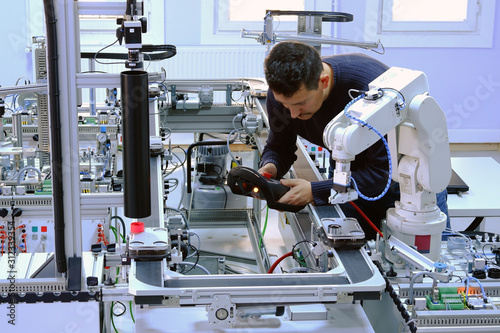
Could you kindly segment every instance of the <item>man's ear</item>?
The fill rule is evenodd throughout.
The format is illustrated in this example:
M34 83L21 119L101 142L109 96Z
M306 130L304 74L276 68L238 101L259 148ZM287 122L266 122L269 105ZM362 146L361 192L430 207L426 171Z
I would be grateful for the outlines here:
M322 73L320 76L319 81L319 85L324 89L328 87L329 82L330 78L328 74L326 73Z

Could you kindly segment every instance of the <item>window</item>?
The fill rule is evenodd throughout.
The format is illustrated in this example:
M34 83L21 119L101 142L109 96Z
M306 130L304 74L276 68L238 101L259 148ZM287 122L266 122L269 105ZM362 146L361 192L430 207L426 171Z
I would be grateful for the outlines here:
M258 43L254 40L241 38L241 33L243 29L263 32L264 17L267 10L285 10L328 11L332 11L331 1L325 0L275 0L271 1L261 0L246 1L240 0L209 0L201 2L202 22L202 44L242 44L244 40L246 44L253 44ZM273 18L273 26L276 32L294 34L297 30L297 16L281 16ZM326 23L325 29L329 31L331 23Z
M421 20L437 22L438 21L464 21L467 19L468 9L468 5L476 7L477 3L464 0L443 0L439 1L433 0L420 0L419 2L404 0L392 0L392 15L393 21L423 21Z
M494 13L495 1L491 0L422 0L418 1L406 0L381 0L377 1L367 1L365 32L366 37L372 39L380 39L383 45L387 47L491 47L493 39Z
M220 32L239 32L244 28L248 30L262 30L263 24L263 20L267 10L293 10L295 11L312 9L311 4L306 7L305 0L277 0L272 2L264 0L243 1L239 0L218 0L217 29ZM290 16L282 16L273 26L281 31L296 31L296 17Z

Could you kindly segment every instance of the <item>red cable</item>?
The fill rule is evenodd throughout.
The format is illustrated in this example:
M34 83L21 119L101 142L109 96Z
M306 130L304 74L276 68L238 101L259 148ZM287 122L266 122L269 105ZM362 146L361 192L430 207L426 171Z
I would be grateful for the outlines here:
M103 232L102 230L101 235L103 239L104 245L106 245L106 247L109 243L104 233L104 230Z
M4 247L5 239L8 238L7 234L4 230L0 230L1 248L1 254L3 257L4 251Z
M381 237L384 237L382 233L368 217L354 202L350 201L349 203L355 208L370 225ZM267 273L271 274L280 262L286 258L293 255L293 253L292 252L288 252L276 260L270 268Z
M16 244L14 244L22 253L26 253L26 251L22 249Z
M20 228L24 228L27 226L23 224L22 224L18 226L13 230L15 231Z
M26 233L21 236L24 244L25 249L25 253L27 253L27 243L26 238L27 234Z
M383 234L376 226L368 217L354 202L350 201L349 203L356 209L369 224L382 238L383 236Z
M274 270L281 261L286 258L290 256L292 256L292 252L289 252L277 259L270 268L267 273L269 274L273 273Z

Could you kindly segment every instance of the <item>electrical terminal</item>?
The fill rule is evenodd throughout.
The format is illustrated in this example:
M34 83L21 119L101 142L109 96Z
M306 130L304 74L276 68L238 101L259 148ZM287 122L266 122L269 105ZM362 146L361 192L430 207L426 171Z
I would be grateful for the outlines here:
M469 296L468 300L467 305L470 309L476 310L485 309L487 300L476 296L474 297Z
M17 195L22 195L26 194L26 187L21 185L17 185L15 190Z
M486 267L486 259L478 255L475 255L473 259L473 266L474 270L484 270Z
M426 298L415 298L415 302L414 307L415 310L420 311L425 310L427 305L427 301Z
M8 196L12 195L12 187L10 186L4 185L3 187L2 185L1 191L2 195Z

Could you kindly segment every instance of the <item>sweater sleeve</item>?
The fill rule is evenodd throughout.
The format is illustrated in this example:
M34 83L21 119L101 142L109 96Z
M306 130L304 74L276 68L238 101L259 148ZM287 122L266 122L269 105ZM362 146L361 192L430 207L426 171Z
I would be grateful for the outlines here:
M272 163L276 165L277 169L277 179L282 178L284 175L290 168L297 158L295 152L297 149L296 142L297 138L297 134L291 129L289 111L274 99L273 93L269 91L266 102L269 124L269 129L268 138L265 146L262 152L261 161L259 165L262 166L268 163Z
M333 187L333 182L332 178L327 180L315 182L311 182L311 186L314 202L317 206L329 204L328 199L330 195L331 191Z

